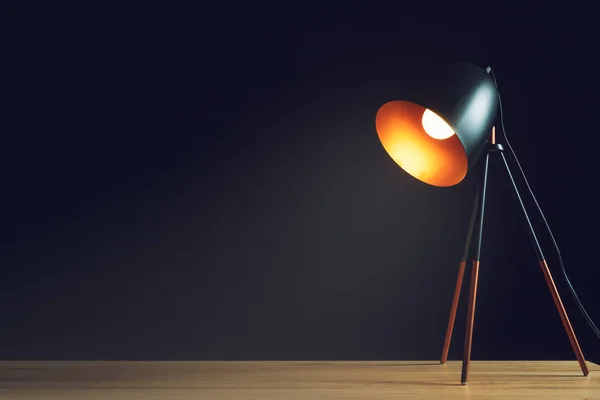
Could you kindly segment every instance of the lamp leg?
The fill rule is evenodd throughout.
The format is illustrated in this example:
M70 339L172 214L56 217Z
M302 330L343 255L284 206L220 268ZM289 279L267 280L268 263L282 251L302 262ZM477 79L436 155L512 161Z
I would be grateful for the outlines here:
M467 322L465 336L465 340L461 379L461 384L467 385L471 353L474 319L478 281L479 267L480 261L484 214L489 158L489 152L485 156L482 183L482 187L479 202L479 216L478 221L475 251L475 255L472 266L471 280L467 316Z
M541 249L531 222L528 215L524 204L522 200L506 159L503 153L501 153L505 166L521 208L529 228L528 232L532 242L546 281L568 337L583 374L585 376L589 375L589 371L583 354L571 324L559 294L546 261Z
M447 361L455 320L458 305L463 281L465 270L470 248L472 235L479 205L480 191L481 185L479 181L476 188L474 204L469 222L465 244L462 258L459 267L454 293L444 342L442 350L441 360L441 364L445 364Z

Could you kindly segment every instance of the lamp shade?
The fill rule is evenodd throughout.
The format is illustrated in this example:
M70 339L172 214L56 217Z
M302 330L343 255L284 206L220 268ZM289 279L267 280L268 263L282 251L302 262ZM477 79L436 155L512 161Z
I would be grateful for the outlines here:
M490 136L498 108L497 90L493 80L486 70L478 66L465 63L452 64L421 68L413 75L409 77L410 84L398 93L398 100L389 101L381 106L376 115L376 130L383 147L395 162L412 176L428 184L441 187L454 186L462 181L481 155Z

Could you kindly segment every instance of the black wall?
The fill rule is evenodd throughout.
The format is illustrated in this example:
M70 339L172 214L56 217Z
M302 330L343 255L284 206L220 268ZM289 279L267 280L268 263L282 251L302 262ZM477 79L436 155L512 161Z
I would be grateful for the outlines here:
M10 105L3 111L0 312L1 359L438 359L474 191L474 175L452 189L433 188L415 181L394 164L380 146L374 127L375 112L404 83L403 68L412 61L427 59L466 61L495 68L502 96L507 133L560 246L569 277L592 318L600 322L600 275L596 260L598 208L597 179L597 70L588 51L594 46L593 30L579 14L565 10L522 11L479 5L477 9L435 11L435 7L372 9L349 6L342 9L324 6L220 6L189 10L136 9L28 9L13 20L7 82ZM500 159L492 159L473 347L473 359L575 359L530 244L521 215ZM589 329L567 290L552 246L530 196L525 198L548 260L585 354L591 361L600 362L600 342ZM458 316L450 358L462 356L466 296Z

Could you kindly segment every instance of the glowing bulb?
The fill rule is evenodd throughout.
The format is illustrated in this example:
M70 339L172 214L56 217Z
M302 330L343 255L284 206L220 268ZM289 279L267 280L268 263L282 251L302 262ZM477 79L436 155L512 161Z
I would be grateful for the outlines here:
M427 108L423 114L422 121L422 125L426 133L430 136L435 139L441 140L446 139L454 135L453 129L439 116Z

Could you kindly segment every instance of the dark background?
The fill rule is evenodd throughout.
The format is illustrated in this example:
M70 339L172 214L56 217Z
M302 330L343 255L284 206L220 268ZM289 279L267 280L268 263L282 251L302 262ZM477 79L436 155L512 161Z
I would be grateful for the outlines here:
M0 359L435 359L439 357L474 190L474 174L454 188L442 189L420 184L395 165L381 147L373 125L378 106L400 96L404 67L416 60L465 61L494 67L504 103L506 130L559 243L571 281L593 320L600 321L600 276L596 254L598 231L597 158L598 73L593 51L596 34L587 9L500 8L485 2L455 10L428 3L419 8L398 2L392 7L323 4L222 4L193 9L70 7L33 8L16 12L6 36L3 117L0 312ZM532 249L517 204L499 160L492 160L473 348L473 359L575 359ZM525 197L556 281L587 359L600 362L600 342L586 325L563 280L553 247L529 196ZM450 359L461 358L466 302L462 299Z

